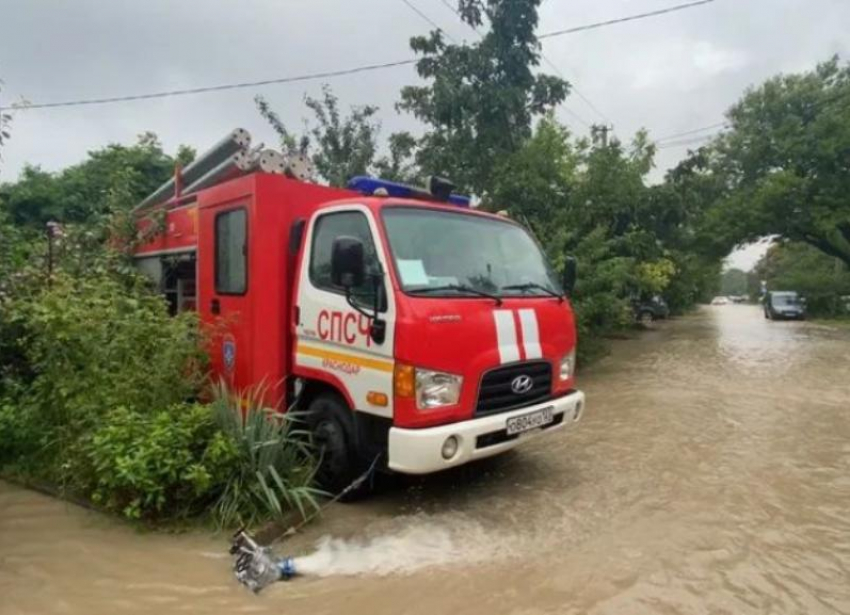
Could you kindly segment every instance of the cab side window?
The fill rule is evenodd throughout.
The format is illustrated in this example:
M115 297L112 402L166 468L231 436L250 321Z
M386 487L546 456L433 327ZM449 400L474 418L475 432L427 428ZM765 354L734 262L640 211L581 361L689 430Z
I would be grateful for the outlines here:
M247 213L244 207L220 213L215 217L215 288L217 294L243 295L247 290Z
M361 212L352 212L324 214L317 220L313 238L309 273L312 284L319 289L340 293L344 292L343 288L333 284L331 280L331 256L333 243L336 238L342 236L356 237L363 242L366 269L367 275L362 286L351 288L355 298L365 302L375 291L375 277L369 274L379 273L381 269L371 231L366 216Z

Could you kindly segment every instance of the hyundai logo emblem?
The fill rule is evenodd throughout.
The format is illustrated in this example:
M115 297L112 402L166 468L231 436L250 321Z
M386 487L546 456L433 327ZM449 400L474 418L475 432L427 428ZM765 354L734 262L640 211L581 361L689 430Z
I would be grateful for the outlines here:
M527 393L533 388L533 381L531 377L527 375L521 375L514 378L511 383L511 389L515 394L519 395Z

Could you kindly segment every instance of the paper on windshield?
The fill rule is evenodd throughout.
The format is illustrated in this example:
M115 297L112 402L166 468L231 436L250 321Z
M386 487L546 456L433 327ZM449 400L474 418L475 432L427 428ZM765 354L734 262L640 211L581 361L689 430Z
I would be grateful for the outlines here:
M402 282L405 286L429 286L429 278L425 270L422 260L405 260L399 259L397 262L399 272Z

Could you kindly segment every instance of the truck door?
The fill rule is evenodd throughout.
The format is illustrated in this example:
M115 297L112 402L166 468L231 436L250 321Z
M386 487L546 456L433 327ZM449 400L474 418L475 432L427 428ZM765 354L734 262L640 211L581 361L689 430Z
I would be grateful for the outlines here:
M204 322L209 325L210 343L209 354L213 373L224 378L231 388L240 389L251 385L251 344L251 291L248 273L249 245L249 210L245 202L202 208L201 213L200 228L199 285L199 308Z
M385 417L392 417L393 355L395 319L395 304L387 272L386 253L372 213L365 207L353 205L336 208L315 215L310 223L299 275L295 354L295 367L305 375L326 381L337 387L354 409ZM376 342L370 334L371 319L349 304L342 288L334 286L331 280L331 251L334 240L341 236L358 237L364 245L367 279L361 287L352 289L357 306L368 312L372 311L372 296L376 291L381 299L380 318L386 322L386 337L382 343Z

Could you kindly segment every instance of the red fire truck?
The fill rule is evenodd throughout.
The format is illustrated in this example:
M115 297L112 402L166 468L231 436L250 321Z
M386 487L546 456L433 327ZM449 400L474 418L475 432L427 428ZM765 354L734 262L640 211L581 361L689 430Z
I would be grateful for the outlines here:
M389 470L412 474L430 473L506 451L536 433L555 431L577 423L584 409L584 395L574 387L576 332L569 297L576 271L570 260L562 279L557 280L534 238L514 220L473 209L444 182L433 181L430 191L359 177L343 190L304 181L304 161L284 162L270 172L244 161L252 156L242 140L235 155L229 146L218 145L137 208L139 228L150 231L157 215L161 225L136 252L136 261L161 287L174 311L194 309L211 332L210 360L213 372L235 389L274 383L280 407L305 409L316 440L323 447L323 474L330 487L345 485L380 453Z

